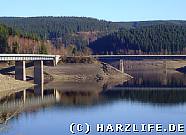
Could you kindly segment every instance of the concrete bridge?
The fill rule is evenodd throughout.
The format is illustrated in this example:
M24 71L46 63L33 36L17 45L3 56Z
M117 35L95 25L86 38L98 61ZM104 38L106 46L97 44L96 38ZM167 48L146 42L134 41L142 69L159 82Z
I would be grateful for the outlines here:
M128 60L139 60L148 59L163 60L175 60L182 59L186 59L186 55L92 55L92 57L100 59L100 60L105 59L114 59L119 60L117 59L121 60L119 59Z
M57 65L58 61L59 61L60 57L59 55L49 55L33 54L0 54L0 61L15 61L15 77L17 80L21 80L25 81L26 80L26 76L25 63L27 61L34 61L34 83L37 84L42 84L44 80L43 71L43 61L53 61L54 65Z
M43 61L53 61L54 65L58 65L57 64L60 59L60 56L58 55L50 55L32 54L0 54L0 61L15 61L15 73L16 79L21 80L26 80L25 62L28 61L34 61L34 82L37 84L42 84L44 79L43 74ZM85 57L91 57L95 58L99 60L107 60L105 59L119 60L120 62L120 71L124 73L124 60L142 60L147 59L159 60L163 60L165 68L166 68L166 60L175 60L186 59L186 55L91 55L89 56L82 56Z
M120 71L124 73L124 60L146 60L144 59L153 60L161 60L163 61L163 65L166 70L167 67L166 60L186 60L186 55L92 55L91 57L95 58L99 60L119 60L120 62L119 67Z
M111 90L115 90L115 91L119 90L122 91L120 90L125 91L170 91L171 90L176 91L180 91L184 90L185 92L186 88L186 87L112 87L114 88L107 89L107 91Z

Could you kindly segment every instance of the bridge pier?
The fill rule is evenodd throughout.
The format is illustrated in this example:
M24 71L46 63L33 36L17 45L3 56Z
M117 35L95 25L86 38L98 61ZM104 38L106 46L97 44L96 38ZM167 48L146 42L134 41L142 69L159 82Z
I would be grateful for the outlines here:
M37 60L39 61L34 61L34 82L35 84L39 84L39 85L44 83L44 79L43 68L43 61ZM15 79L18 80L26 81L26 74L25 61L16 61L15 64Z
M124 60L122 59L120 59L120 64L119 62L120 66L119 64L119 69L123 74L124 72Z
M55 97L57 102L60 101L60 94L58 90L54 89L54 95Z
M20 80L26 81L26 72L25 65L25 61L16 61L15 64L15 79Z
M43 66L43 61L34 61L34 83L37 84L42 85L44 82Z

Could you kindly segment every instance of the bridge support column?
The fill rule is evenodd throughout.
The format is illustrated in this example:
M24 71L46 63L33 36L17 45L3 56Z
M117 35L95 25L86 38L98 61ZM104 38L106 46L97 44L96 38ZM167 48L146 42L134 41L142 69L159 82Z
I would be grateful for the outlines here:
M43 61L34 61L34 82L35 84L39 84L40 85L44 83L44 79L43 68Z
M25 61L16 61L15 64L15 79L20 80L21 80L25 81L26 79L26 72L25 65Z
M121 59L120 60L119 70L123 73L124 73L124 61L125 60Z

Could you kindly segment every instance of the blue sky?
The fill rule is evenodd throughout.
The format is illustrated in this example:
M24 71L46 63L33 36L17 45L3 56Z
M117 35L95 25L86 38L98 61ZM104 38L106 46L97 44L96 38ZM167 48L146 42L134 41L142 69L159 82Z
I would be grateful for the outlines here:
M186 0L2 0L0 7L0 16L22 16L26 17L31 16L79 16L92 17L112 21L131 21L154 20L186 20Z

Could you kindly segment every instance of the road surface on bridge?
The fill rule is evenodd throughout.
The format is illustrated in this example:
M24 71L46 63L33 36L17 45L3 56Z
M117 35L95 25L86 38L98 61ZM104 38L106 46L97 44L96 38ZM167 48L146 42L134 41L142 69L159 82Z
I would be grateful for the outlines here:
M171 60L186 59L186 55L92 55L90 56L95 58L102 59L118 59L131 60L135 60L150 59L154 59L158 60L162 59L161 60L165 59L169 60L167 59Z

